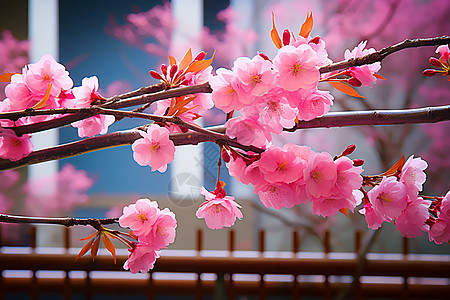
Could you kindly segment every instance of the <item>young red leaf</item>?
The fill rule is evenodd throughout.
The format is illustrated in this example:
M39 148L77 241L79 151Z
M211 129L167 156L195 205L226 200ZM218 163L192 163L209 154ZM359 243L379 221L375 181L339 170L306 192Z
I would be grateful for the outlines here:
M93 239L92 239L81 249L79 253L75 259L75 262L81 257L89 251L89 248L90 250L95 239L94 237Z
M379 74L375 73L374 72L374 76L379 79L384 80L388 80L386 78Z
M309 12L305 21L302 25L300 31L299 35L305 38L306 38L310 35L313 25L313 23L312 12Z
M91 251L91 255L94 261L97 254L99 247L100 241L100 237L101 233L99 232L98 231L99 235L98 233L94 239L95 240L92 246Z
M170 63L171 66L176 64L177 63L175 58L171 56L168 56Z
M274 18L274 14L272 11L272 15L273 27L271 31L271 38L276 47L279 49L282 47L282 43L276 28L275 25Z
M207 68L211 65L215 54L215 50L211 58L207 60L204 59L204 60L195 61L190 64L186 71L186 73L191 72L195 74L206 69Z
M342 208L338 210L340 211L339 212L343 214L347 217L348 217L348 208Z
M116 261L115 248L113 244L109 238L106 234L102 234L102 238L103 244L104 244L106 249L110 252L114 259L114 263L116 263Z
M365 98L359 94L355 89L348 85L342 82L338 81L326 81L329 83L335 88L340 91L348 95L360 98Z
M31 108L36 109L42 108L46 106L46 103L49 98L52 85L50 82L49 84L42 100L41 100Z
M403 154L399 161L398 161L390 168L385 172L379 175L382 176L389 176L394 175L398 171L400 172L402 168L405 163L405 157L404 152Z
M11 73L7 71L5 73L1 74L0 75L0 82L9 82L11 81L11 77L15 74L21 74L19 73Z
M98 233L96 232L95 232L89 236L85 238L79 239L81 241L87 240L93 237Z
M186 70L189 65L192 61L192 53L191 49L189 49L184 56L181 61L179 65L180 70Z

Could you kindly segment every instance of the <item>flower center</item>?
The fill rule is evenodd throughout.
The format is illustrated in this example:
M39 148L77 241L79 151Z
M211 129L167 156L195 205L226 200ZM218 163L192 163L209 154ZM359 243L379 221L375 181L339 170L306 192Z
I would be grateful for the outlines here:
M14 145L16 147L21 145L21 141L18 139L14 139L13 143L13 147Z
M159 143L154 143L156 144L152 144L150 147L151 151L156 152L158 149L159 151L160 145Z
M147 221L147 215L145 213L141 212L140 212L137 217L138 217L139 220L143 222L146 221Z
M382 202L386 203L390 203L394 200L390 197L389 198L389 194L386 194L384 193L379 196L379 197Z
M297 75L301 70L301 65L297 63L295 63L291 68L292 72L293 70L294 75Z
M46 81L50 81L51 79L51 77L47 74L45 74L43 79Z
M287 165L288 165L286 161L281 162L278 166L278 170L283 171L287 170L288 169Z
M317 170L316 170L311 174L311 178L316 181L319 181L321 179L321 175L319 171Z
M261 82L261 75L257 74L259 75L253 75L251 78L251 82L253 85L254 86L259 83Z
M230 85L230 87L225 93L225 94L230 95L236 93L236 92Z

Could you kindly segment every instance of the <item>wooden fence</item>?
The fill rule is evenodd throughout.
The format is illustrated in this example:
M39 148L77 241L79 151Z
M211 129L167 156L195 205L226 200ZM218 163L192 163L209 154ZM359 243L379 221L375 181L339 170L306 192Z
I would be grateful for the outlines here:
M118 255L116 265L110 256L100 254L93 262L90 256L83 257L74 264L75 254L70 247L70 229L65 230L65 249L59 249L60 254L44 253L35 247L36 230L32 226L31 247L26 249L18 247L0 247L0 299L13 299L17 293L28 294L30 299L46 299L45 294L57 295L58 299L90 299L110 295L144 295L149 299L158 299L158 295L191 295L191 299L215 298L220 299L238 299L242 295L256 296L257 299L266 299L275 294L282 299L307 299L312 296L327 299L343 296L345 291L354 299L380 298L397 299L449 299L450 291L450 255L421 255L408 253L408 239L403 239L403 254L369 254L363 265L357 255L361 247L361 235L358 231L355 235L355 253L330 253L329 240L329 232L324 235L324 251L320 253L308 253L299 251L299 233L292 232L292 252L265 252L265 232L259 231L259 251L235 251L235 232L230 230L228 251L209 252L202 249L202 231L197 231L197 250L184 252L175 250L168 250L158 259L151 273L140 276L133 276L121 268L127 257L125 253Z

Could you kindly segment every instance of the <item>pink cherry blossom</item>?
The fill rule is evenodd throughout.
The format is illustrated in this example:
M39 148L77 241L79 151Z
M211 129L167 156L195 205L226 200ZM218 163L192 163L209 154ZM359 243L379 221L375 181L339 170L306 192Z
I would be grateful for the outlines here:
M314 90L316 91L303 93L304 97L300 98L301 100L298 105L298 116L299 120L308 121L324 115L330 111L330 107L333 103L333 97L328 91L324 91Z
M362 196L362 192L358 190L354 190L350 196L339 195L334 195L326 197L314 198L312 200L313 205L312 209L314 214L320 215L324 217L333 216L337 214L340 211L338 210L347 208L353 211L355 207L361 203Z
M35 93L44 94L50 82L52 85L50 95L55 97L59 95L62 89L65 90L72 88L73 82L69 75L64 66L56 62L51 55L44 55L37 63L28 65L28 71L24 74L25 78L25 82L30 89Z
M436 53L440 53L440 59L445 60L443 61L448 61L450 57L450 53L449 46L447 45L442 45L438 47L437 46Z
M174 242L175 238L175 231L177 224L174 213L169 210L166 208L158 212L158 215L154 223L151 227L151 229L149 233L145 235L139 236L139 243L144 242L149 244L155 249L159 249L164 247Z
M261 96L269 91L273 84L275 78L276 72L272 70L272 63L268 61L257 55L251 59L247 57L240 57L235 60L233 70L236 75L238 79L242 84L241 87L250 98L254 96Z
M25 134L19 137L15 133L13 130L0 127L0 158L7 159L12 161L16 161L21 159L29 155L33 150L33 145L30 139L30 135Z
M295 120L298 110L295 108L290 107L285 95L285 91L281 89L274 89L262 96L257 98L253 104L243 109L242 113L249 117L253 117L269 127L270 131L276 134L280 134L283 130L283 128L292 128L295 124Z
M359 210L359 213L364 214L366 222L367 222L369 228L375 230L381 227L381 224L386 221L389 222L393 219L387 218L379 213L370 202L366 202L363 208Z
M210 66L203 71L193 74L195 73L190 72L185 75L185 77L188 81L188 85L195 85L202 84L209 81L212 77L212 67ZM193 105L198 107L200 111L205 111L212 108L214 104L212 100L212 95L208 93L198 93L193 101Z
M163 127L161 127L155 124L151 124L147 129L147 132L140 131L142 138L135 141L132 146L134 159L139 165L144 166L149 165L153 171L157 170L164 173L167 168L167 164L171 162L174 159L175 147L169 136L169 130Z
M196 215L199 219L204 218L207 226L211 229L220 229L234 225L236 218L242 219L244 214L238 209L242 207L234 201L234 197L229 196L217 195L207 191L204 187L201 187L200 192L203 196L204 195L207 201L200 205L196 213Z
M450 241L450 220L449 220L438 218L429 230L429 241L433 241L437 244L439 244L446 243Z
M368 192L369 198L374 207L380 214L388 219L396 218L400 216L402 212L407 206L407 190L406 186L402 182L398 182L396 178L391 176L392 177L383 177L381 183Z
M6 196L1 193L0 194L0 213L8 213L13 206L14 202L13 200Z
M405 163L401 171L400 178L400 182L404 183L407 189L408 196L412 199L416 199L419 191L422 191L422 186L426 180L426 174L422 171L429 167L427 163L419 157L414 159L412 154Z
M264 176L264 179L268 182L272 183L279 182L291 183L303 177L303 170L305 169L306 165L304 161L297 158L294 152L284 151L277 147L270 147L265 151L263 152L259 161L259 165L261 172Z
M276 209L280 209L285 207L290 208L305 201L304 199L296 194L296 190L294 185L289 185L285 183L279 182L277 183L271 183L267 185L263 188L258 191L258 195L263 204L268 208L272 207Z
M442 219L446 219L444 220L450 221L450 191L446 193L446 194L442 200L440 206L439 218Z
M98 134L106 134L108 130L109 126L115 122L115 117L111 115L97 115L92 117L72 123L72 127L78 128L78 134L80 138L86 137L90 137L94 136Z
M320 77L320 74L317 66L319 62L316 52L308 45L303 44L296 47L288 45L279 49L277 55L274 59L274 69L279 72L276 81L278 86L288 91L295 91L301 88L304 89L311 89L316 88Z
M264 147L272 138L268 129L256 119L243 116L239 116L241 117L232 118L226 122L225 126L226 130L226 134L231 138L235 138L240 143L244 145L252 145L258 147Z
M124 269L129 271L134 274L139 272L143 273L147 273L151 269L153 268L157 258L161 255L159 250L155 250L152 246L144 242L139 242L141 243L135 245L133 249L129 249L130 254L127 260L124 264Z
M429 202L424 200L420 197L410 202L409 202L406 208L399 217L395 219L396 230L400 231L401 234L406 237L411 238L424 234L422 231L428 231L426 227L425 222L429 217L428 209L429 205Z
M216 107L222 110L227 113L233 110L239 110L248 105L253 101L253 97L246 97L242 95L246 95L245 94L237 77L232 71L222 68L216 70L217 75L211 78L209 82L213 90L212 95L212 99Z
M356 190L360 188L362 184L362 178L361 174L363 170L362 167L353 167L353 161L344 155L343 157L338 158L335 162L337 169L337 177L334 191L344 196L351 196L354 190Z
M337 176L336 165L333 160L330 154L326 152L316 153L311 156L307 166L303 172L303 176L306 187L306 191L307 195L310 199L314 198L325 197L330 196L331 191L335 184Z
M11 81L5 88L5 94L10 100L10 107L11 111L23 110L31 107L39 101L32 101L35 100L35 96L32 92L24 82L22 74L15 74L11 77Z
M376 81L376 77L373 74L379 71L381 67L380 61L372 64L357 67L353 67L349 68L350 74L361 82L365 86L369 86ZM364 49L368 41L363 41L351 51L347 49L344 54L344 58L347 60L352 58L361 57L368 54L374 53L376 50L373 48L368 49Z
M137 200L136 204L132 204L123 208L123 215L119 218L119 222L120 226L124 227L128 227L133 231L135 235L139 236L143 235L147 235L153 230L153 226L158 218L159 212L158 205L156 201L152 201L145 198Z
M78 108L87 107L91 106L92 101L103 98L98 94L99 84L98 79L95 75L91 77L86 77L82 79L82 85L78 87L73 87L72 91L75 98L65 105L65 107L74 107Z

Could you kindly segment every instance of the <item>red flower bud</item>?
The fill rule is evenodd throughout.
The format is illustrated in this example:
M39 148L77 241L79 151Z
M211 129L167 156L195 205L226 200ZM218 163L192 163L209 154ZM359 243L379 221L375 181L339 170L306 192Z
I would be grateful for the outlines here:
M194 61L199 61L204 59L206 55L206 52L203 51L199 53L194 59Z
M429 61L433 66L441 68L439 67L442 67L442 64L440 60L434 57L431 57L429 60Z
M161 70L164 76L166 77L167 75L167 69L168 69L167 65L163 64L161 66Z
M422 73L423 75L427 77L431 77L435 75L436 75L437 71L433 69L426 69L428 70L424 70Z
M272 61L270 59L266 54L262 53L258 53L259 56L268 61Z
M311 43L318 44L320 42L320 38L321 37L317 36L315 37L311 40L308 42Z
M227 164L230 160L230 156L228 152L226 151L222 151L222 157L223 159Z
M290 44L290 40L291 32L290 34L289 30L285 29L283 32L283 45L288 45Z
M178 65L175 64L171 66L170 71L170 78L174 78L175 75L178 69Z
M349 84L353 86L354 86L358 87L362 85L362 84L357 78L353 77L351 78L346 82Z
M153 70L152 70L149 72L150 76L151 76L156 79L159 80L163 80L163 78L160 74Z
M187 79L184 79L180 84L180 85L184 85L187 86L189 82Z
M360 159L354 159L353 161L353 165L356 167L361 166L364 164L364 160Z
M342 153L342 156L345 156L350 154L353 153L356 148L356 145L352 144L353 145L349 145Z

